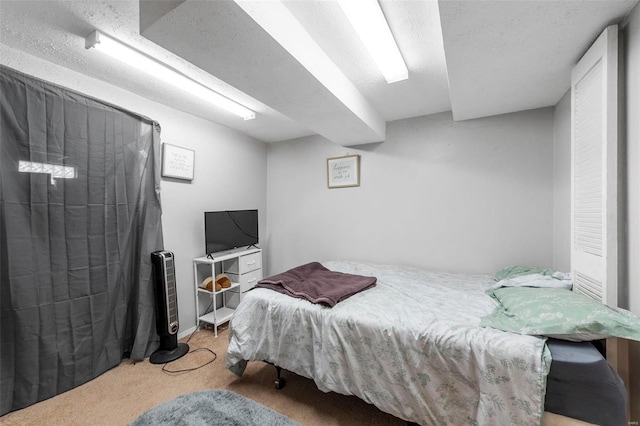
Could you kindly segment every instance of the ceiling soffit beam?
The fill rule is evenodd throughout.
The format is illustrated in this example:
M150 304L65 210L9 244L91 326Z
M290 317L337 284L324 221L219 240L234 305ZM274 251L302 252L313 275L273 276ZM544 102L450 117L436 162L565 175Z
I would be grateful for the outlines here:
M139 23L140 33L159 19L177 7L186 0L164 0L160 1L156 0L139 0Z
M374 139L359 143L378 142L385 140L386 123L346 76L339 69L319 46L281 1L234 0L238 5L259 25L338 99L370 128L375 135ZM342 143L347 146L351 143Z
M152 2L141 6L140 13L149 16L140 16L141 35L193 64L229 85L288 117L299 125L338 144L347 146L384 141L386 123L350 81L344 76L315 43L314 53L307 52L308 47L295 49L301 60L316 63L320 61L331 62L323 67L310 65L315 75L304 66L236 3L231 1L188 1L174 2L175 8L168 10ZM274 13L277 18L271 17L271 27L283 26L283 20L295 20L291 12L282 5L274 7L275 3L268 0L269 9L251 12L256 16ZM294 37L311 38L308 34L301 35L297 32ZM257 111L256 123L261 120L260 110ZM338 74L337 81L329 79Z
M85 38L85 48L97 50L150 75L164 82L179 88L192 95L201 98L216 107L241 117L245 120L255 119L255 112L235 101L220 94L206 85L180 72L161 61L97 30Z

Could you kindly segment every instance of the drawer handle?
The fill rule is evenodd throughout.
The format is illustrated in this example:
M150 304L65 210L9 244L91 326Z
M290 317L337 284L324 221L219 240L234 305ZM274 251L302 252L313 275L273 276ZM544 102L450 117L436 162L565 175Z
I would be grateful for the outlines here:
M247 266L253 265L257 262L255 261L251 261L253 262L247 262Z
M249 283L256 281L256 278L254 278L247 281Z

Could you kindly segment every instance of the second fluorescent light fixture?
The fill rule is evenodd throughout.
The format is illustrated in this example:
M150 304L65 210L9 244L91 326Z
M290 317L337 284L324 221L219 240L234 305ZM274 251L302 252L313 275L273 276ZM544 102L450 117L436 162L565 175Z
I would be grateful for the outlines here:
M134 49L117 40L97 31L95 31L85 39L85 49L95 48L115 58L181 89L193 95L201 98L217 106L241 117L245 120L255 119L255 112L223 96L218 93L145 54Z
M377 0L338 0L339 4L376 63L388 83L404 80L408 79L408 70Z

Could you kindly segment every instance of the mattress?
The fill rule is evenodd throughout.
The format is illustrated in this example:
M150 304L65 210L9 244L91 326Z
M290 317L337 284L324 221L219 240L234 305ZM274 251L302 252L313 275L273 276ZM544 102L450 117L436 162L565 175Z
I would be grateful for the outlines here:
M604 426L618 426L626 423L626 412L627 394L623 381L613 370L599 351L591 342L572 342L553 339L548 339L547 344L552 360L547 380L547 386L545 400L545 411Z
M496 283L490 276L437 273L406 267L345 262L325 262L324 266L335 271L378 277L377 285L329 308L266 289L254 289L244 296L231 323L230 341L226 359L227 368L241 376L248 360L266 361L302 376L313 379L320 390L356 396L399 418L422 424L542 425L542 413L546 411L601 425L620 425L626 411L626 396L622 382L593 345L587 342L577 343L516 334L478 326L482 317L491 313L497 303L485 292Z
M241 376L248 360L266 361L313 380L320 390L356 396L399 418L423 424L524 425L538 425L542 422L546 378L550 360L544 338L520 335L478 326L482 317L491 313L497 303L484 292L496 283L490 276L439 273L404 267L343 262L323 262L324 266L335 271L377 277L377 286L354 295L330 308L261 288L246 293L232 318L226 365L233 372Z

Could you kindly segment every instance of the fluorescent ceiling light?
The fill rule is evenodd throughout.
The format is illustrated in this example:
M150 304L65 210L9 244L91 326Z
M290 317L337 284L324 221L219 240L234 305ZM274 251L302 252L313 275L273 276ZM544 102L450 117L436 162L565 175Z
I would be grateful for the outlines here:
M143 53L136 50L96 30L85 39L85 49L95 48L107 54L140 70L150 74L193 95L201 98L246 120L255 118L255 112L223 96L209 88Z
M388 83L404 80L408 78L408 70L377 0L338 0L339 4L376 63Z

